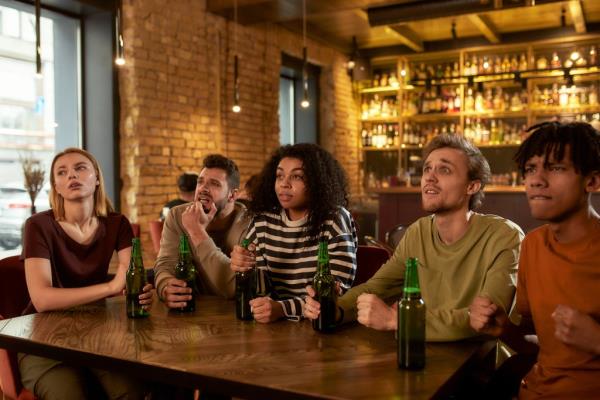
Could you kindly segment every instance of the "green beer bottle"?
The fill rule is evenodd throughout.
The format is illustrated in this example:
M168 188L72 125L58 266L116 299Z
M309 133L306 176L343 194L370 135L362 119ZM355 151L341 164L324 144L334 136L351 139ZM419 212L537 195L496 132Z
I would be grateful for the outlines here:
M187 302L186 306L180 309L181 312L188 312L195 311L195 301L197 289L196 288L196 270L191 257L191 253L188 240L186 235L180 235L179 252L179 260L175 268L175 277L186 282L187 286L192 289L192 294L191 292L192 299Z
M236 290L235 294L236 298L236 317L241 320L252 320L253 318L249 302L253 297L254 293L253 280L254 270L250 270L241 272L239 271L235 273L235 284ZM249 239L243 239L240 245L245 249L247 249L250 243Z
M425 314L426 310L424 301L421 297L417 268L418 264L418 260L412 257L407 259L406 264L403 298L398 303L398 346L397 357L398 367L402 369L422 369L425 365Z
M316 293L315 298L320 304L320 313L317 319L313 320L313 329L320 332L329 332L333 331L335 327L336 307L336 286L334 277L331 274L329 266L328 243L326 239L321 239L319 245L317 263L317 271L313 280L313 286Z
M143 288L147 283L145 270L143 264L141 252L140 238L132 238L132 249L129 267L126 274L126 313L129 318L140 318L147 317L149 314L139 302L139 295L143 293Z

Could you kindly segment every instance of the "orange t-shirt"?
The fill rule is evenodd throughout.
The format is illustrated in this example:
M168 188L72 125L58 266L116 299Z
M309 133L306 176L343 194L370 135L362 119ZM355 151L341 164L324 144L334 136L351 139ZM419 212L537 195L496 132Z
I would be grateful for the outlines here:
M586 239L567 244L557 242L548 226L544 225L528 234L522 242L519 266L517 292L517 309L523 315L532 316L540 347L537 363L527 375L520 389L519 397L523 399L536 398L597 398L600 394L600 356L583 351L562 342L554 337L555 325L551 316L557 305L562 304L589 315L600 324L600 229Z

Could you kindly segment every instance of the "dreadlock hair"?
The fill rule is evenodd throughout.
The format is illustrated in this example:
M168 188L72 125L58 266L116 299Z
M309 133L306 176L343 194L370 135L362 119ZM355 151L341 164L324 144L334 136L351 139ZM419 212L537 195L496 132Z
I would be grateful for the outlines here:
M345 172L337 160L327 151L315 144L302 143L282 146L276 150L270 159L263 168L251 190L252 198L249 207L250 213L254 215L264 212L280 213L282 208L275 191L276 171L281 160L287 157L301 160L305 178L309 212L308 217L307 230L310 237L314 238L318 237L323 223L334 216L340 207L346 207L348 203L348 184Z
M576 172L584 176L596 171L600 172L600 133L587 123L581 122L560 123L556 121L537 124L528 128L526 132L532 132L530 136L522 143L514 157L514 159L518 165L518 169L523 177L525 170L525 165L529 159L535 156L545 156L545 166L547 166L550 159L562 161L569 145L570 157Z

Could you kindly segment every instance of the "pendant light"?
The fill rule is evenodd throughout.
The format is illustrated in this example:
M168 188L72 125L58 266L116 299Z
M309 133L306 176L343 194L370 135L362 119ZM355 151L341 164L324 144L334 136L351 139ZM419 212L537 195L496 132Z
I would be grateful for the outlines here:
M126 64L124 53L124 44L122 30L121 8L120 5L117 9L116 16L115 27L116 33L115 31L116 45L116 52L115 65L122 66Z
M41 15L41 0L35 0L35 18L36 40L36 77L42 77L42 71L41 50L41 29L40 25Z
M303 93L303 98L301 102L301 108L309 108L310 104L308 96L308 68L307 57L306 34L306 0L303 0L303 60L302 71Z
M237 8L237 0L234 0L234 84L233 103L232 110L235 114L241 112L240 100L239 87L238 62L237 45L237 25L238 21Z

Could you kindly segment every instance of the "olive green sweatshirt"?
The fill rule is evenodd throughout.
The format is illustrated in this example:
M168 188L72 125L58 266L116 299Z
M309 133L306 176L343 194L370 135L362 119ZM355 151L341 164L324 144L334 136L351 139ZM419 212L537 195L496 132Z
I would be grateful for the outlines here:
M496 304L509 311L514 295L520 243L524 235L521 229L515 224L501 217L474 213L470 218L468 230L463 237L451 245L447 245L442 242L436 228L434 215L421 218L410 226L392 256L369 281L351 289L339 299L339 305L344 311L344 322L356 320L356 298L364 292L375 294L388 303L401 297L403 286L405 262L408 257L417 257L419 261L418 272L422 296L426 305L426 337L428 341L453 341L475 336L476 332L470 328L467 309L476 295L487 296Z

